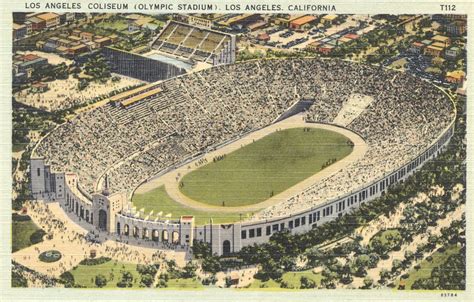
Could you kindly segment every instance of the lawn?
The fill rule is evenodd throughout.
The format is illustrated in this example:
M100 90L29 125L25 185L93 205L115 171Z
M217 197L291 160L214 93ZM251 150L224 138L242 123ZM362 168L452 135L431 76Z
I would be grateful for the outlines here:
M433 268L439 266L445 262L448 258L450 256L459 252L460 247L455 245L451 245L443 252L436 252L432 254L432 261L424 260L420 263L420 270L412 269L409 273L409 277L405 281L405 289L411 289L412 284L417 280L423 278L428 278L431 276L431 272ZM401 280L397 280L396 285L397 289Z
M223 213L200 211L184 206L172 199L166 192L165 188L162 186L148 192L140 194L134 194L132 200L134 206L138 209L145 208L145 213L149 213L152 209L156 213L162 211L164 216L171 212L172 218L178 218L183 215L191 215L195 216L195 224L202 225L209 223L209 219L212 217L214 223L229 223L239 221L240 217L239 213ZM242 213L242 219L246 218L248 213Z
M24 150L26 148L27 144L13 144L12 147L12 152L15 153L20 152Z
M121 280L122 276L121 272L126 271L130 272L133 276L133 288L138 288L140 284L140 274L136 271L137 264L119 262L114 260L104 263L96 265L79 265L75 268L70 271L74 277L75 284L83 286L90 288L96 288L95 281L95 276L100 274L104 275L107 280L107 285L103 288L117 288L117 283Z
M398 242L401 241L401 237L400 233L398 229L386 229L388 230L381 231L374 235L370 240L369 244L369 246L374 238L379 238L382 244L384 245L388 243L388 238L391 238L391 242L392 241Z
M31 236L36 232L41 230L31 219L23 221L19 221L14 216L12 219L12 253L22 249L30 246L34 244L31 240Z
M352 150L352 146L348 144L348 138L338 133L327 130L310 128L310 131L306 131L302 128L294 128L273 133L255 142L226 155L224 159L212 162L184 176L181 182L181 191L190 198L200 202L219 206L224 205L229 207L255 204L264 201L298 183L322 170L324 165L330 160L340 160L350 154Z
M128 29L128 24L127 20L123 19L117 19L115 20L105 20L95 25L96 26L100 28L113 30L122 31Z
M300 278L304 276L311 280L313 280L316 284L316 288L320 285L322 277L321 273L316 274L312 272L312 269L308 270L295 272L287 272L282 275L282 280L288 284L288 288L293 289L300 289L301 285ZM256 279L249 288L281 288L279 283L271 279L267 281L263 282Z
M179 279L169 279L167 283L169 289L196 289L203 288L203 286L199 280L191 278L187 278L185 279L181 278Z

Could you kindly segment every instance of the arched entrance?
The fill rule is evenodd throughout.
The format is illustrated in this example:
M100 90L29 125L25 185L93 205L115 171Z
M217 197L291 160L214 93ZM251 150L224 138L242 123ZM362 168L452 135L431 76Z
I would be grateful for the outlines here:
M229 240L225 240L223 243L223 255L226 256L230 255L231 251L231 244Z
M169 238L168 237L168 232L167 230L163 230L162 235L162 242L168 242Z
M129 226L130 225L126 224L124 226L124 234L127 236L129 236L130 231Z
M133 229L133 237L138 238L139 236L139 228L136 226L134 226Z
M142 239L148 239L149 237L149 233L147 228L143 228L142 231Z
M99 230L107 230L107 215L106 211L101 209L100 211L99 209Z
M179 233L177 231L173 231L172 234L172 243L174 244L178 244L179 242Z
M159 231L157 230L153 230L152 233L152 240L158 242L159 240Z

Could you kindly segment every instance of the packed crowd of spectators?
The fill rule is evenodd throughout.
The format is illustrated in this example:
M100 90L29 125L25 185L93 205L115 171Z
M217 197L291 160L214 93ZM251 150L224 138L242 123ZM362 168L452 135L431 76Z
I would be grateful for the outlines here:
M82 187L90 192L99 191L98 181L107 171L111 181L110 191L131 191L141 182L194 156L201 154L270 124L296 102L303 99L311 99L315 102L306 113L306 121L332 123L347 101L354 94L372 97L373 101L345 127L359 134L368 143L368 149L364 157L286 201L264 210L253 218L258 219L284 215L290 212L304 209L346 192L352 191L394 170L415 157L432 142L449 124L453 118L452 105L444 94L430 84L407 74L383 69L378 67L337 60L303 59L283 59L254 61L222 66L168 80L160 84L163 91L151 100L142 101L127 107L110 103L94 110L82 114L61 126L47 136L37 147L34 156L44 156L52 166L52 171L77 172Z

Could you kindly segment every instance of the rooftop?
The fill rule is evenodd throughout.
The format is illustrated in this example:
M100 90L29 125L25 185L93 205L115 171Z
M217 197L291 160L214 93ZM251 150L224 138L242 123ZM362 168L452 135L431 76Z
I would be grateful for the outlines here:
M317 18L314 16L309 15L298 18L292 21L291 20L291 24L300 26L314 21Z
M58 15L54 13L45 13L43 14L37 16L37 17L43 20L48 21L50 20L58 17Z

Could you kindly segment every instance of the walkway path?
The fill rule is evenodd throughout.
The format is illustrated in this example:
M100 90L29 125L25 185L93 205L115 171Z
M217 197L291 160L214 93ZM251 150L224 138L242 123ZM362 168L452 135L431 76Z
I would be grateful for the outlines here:
M184 251L162 250L152 246L148 246L144 242L141 247L130 242L122 243L116 241L114 237L106 238L101 238L105 241L98 243L93 243L85 239L85 235L90 232L77 224L62 210L57 202L46 204L42 202L35 202L33 203L25 203L28 210L28 215L32 218L33 222L46 231L47 235L44 237L44 241L16 252L12 256L13 260L29 268L52 277L59 277L60 274L71 269L78 264L82 260L89 257L91 250L95 250L98 257L105 256L121 262L147 264L158 263L167 258L175 260L179 266L184 266L186 253ZM60 251L63 257L58 261L51 263L47 263L40 261L38 257L41 253L52 249Z

